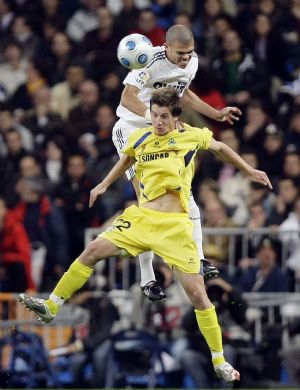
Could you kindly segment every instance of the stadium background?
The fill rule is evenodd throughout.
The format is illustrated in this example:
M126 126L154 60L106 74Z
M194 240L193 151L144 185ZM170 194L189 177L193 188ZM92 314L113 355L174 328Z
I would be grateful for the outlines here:
M126 71L117 63L116 48L121 37L132 32L139 32L149 37L154 45L163 45L166 28L175 23L186 24L193 29L200 67L192 88L202 99L217 108L235 104L244 112L241 120L234 126L212 122L188 110L184 112L182 119L196 126L208 126L214 131L215 137L228 144L254 166L267 172L274 186L273 192L251 184L240 174L206 154L198 154L193 191L201 210L204 229L204 253L215 261L221 271L221 279L209 286L211 297L218 307L227 353L241 371L241 388L283 388L300 386L299 353L300 209L299 186L300 172L300 0L209 0L205 1L157 0L0 0L0 320L0 379L1 387L118 387L133 386L201 388L222 387L211 372L210 361L199 335L194 330L186 300L160 259L156 259L157 276L165 286L169 297L164 305L150 305L141 298L139 290L139 271L131 259L111 259L110 263L99 267L86 289L67 306L52 326L42 327L17 304L17 293L26 290L37 291L42 295L51 290L57 280L94 234L109 224L109 220L134 200L134 192L125 179L118 182L101 198L92 210L88 209L89 191L109 170L117 160L111 133ZM123 357L106 354L107 373L96 375L91 363L95 349L111 336L138 337L144 351L126 351L126 365L120 365L122 373L113 372ZM166 373L156 366L154 373L149 368L151 353L162 354ZM153 332L156 338L147 344L148 333L118 333L133 327ZM71 371L76 356L86 359L82 370ZM262 271L255 280L255 266ZM69 351L56 349L67 344Z

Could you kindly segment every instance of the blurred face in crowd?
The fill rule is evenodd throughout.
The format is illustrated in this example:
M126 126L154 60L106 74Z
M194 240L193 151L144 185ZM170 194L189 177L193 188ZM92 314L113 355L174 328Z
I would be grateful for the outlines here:
M82 156L78 155L73 155L75 156L72 156L68 159L67 170L68 175L74 180L79 179L85 174L86 170L86 165L84 160Z
M273 268L276 264L276 252L272 245L264 245L258 250L257 255L257 259L259 260L260 268L264 269L268 269Z
M258 2L257 0L258 7L260 12L261 12L264 14L271 15L275 9L276 6L274 0L259 0Z
M283 145L283 140L282 136L273 134L275 135L268 135L265 137L264 144L264 149L271 154L276 152L281 149L281 148Z
M300 112L296 112L298 113L293 114L291 119L290 126L293 131L295 131L295 132L300 134Z
M30 156L25 156L20 160L19 165L19 170L22 177L29 178L37 176L39 176L41 172L41 168L40 166L34 157Z
M218 17L214 22L214 28L215 34L218 38L222 38L226 31L231 30L231 26L229 22L226 18L222 17Z
M96 122L100 128L111 129L113 126L115 122L115 118L116 120L114 113L112 109L109 105L103 105L98 108L96 116Z
M239 148L239 142L237 137L235 133L232 129L224 129L220 134L220 141L224 143L234 150L236 152L238 152Z
M98 90L98 86L92 81L87 80L82 82L79 88L80 98L81 104L90 107L96 105L98 101L98 97L99 92Z
M255 31L256 32L257 32L259 36L263 37L267 36L270 32L272 27L269 17L263 14L259 14L255 19L254 27Z
M229 54L233 54L239 52L241 47L241 43L240 39L238 35L235 31L231 30L227 30L229 31L226 31L223 37L223 40L222 45L225 52Z
M8 1L6 0L0 0L0 16L7 15L5 14L9 12L9 8Z
M21 16L17 17L16 17L12 27L13 33L16 37L22 37L23 35L28 33L31 32L31 28L30 27L27 23L25 18Z
M300 221L300 198L298 197L295 202L294 210L297 215L297 216Z
M54 54L58 57L63 57L67 55L71 50L71 46L68 38L66 34L59 32L53 36L52 46L52 50Z
M61 149L59 148L55 142L51 141L49 141L46 146L45 154L47 159L53 161L61 161L62 157L63 154Z
M96 12L98 8L104 4L104 1L102 0L83 0L82 3L84 3L89 10L94 13Z
M5 134L6 145L8 149L11 154L17 154L22 148L22 142L21 135L16 131L10 131Z
M7 110L6 111L4 110L5 111L0 111L0 132L4 133L5 131L6 130L12 127L14 122L13 116L11 112Z
M285 156L284 163L284 173L288 175L288 176L295 177L300 176L300 157L298 154L294 153L293 154L289 154Z
M38 105L40 105L49 106L51 101L51 96L50 89L47 87L43 87L41 88L40 88L34 93L33 98L33 102L35 106Z
M206 15L207 15L212 18L216 16L221 12L222 12L222 6L220 1L218 0L206 0L204 4L204 8Z
M150 11L146 10L147 11L141 11L141 12L138 18L138 27L146 34L150 32L155 28L156 24L156 19L154 13Z
M256 226L264 227L266 225L267 215L265 210L261 204L255 204L249 207L251 208L249 209L250 213L250 219L256 222Z
M106 7L100 7L97 12L99 23L100 28L105 30L107 29L111 29L111 28L113 25L114 19L112 14L108 8Z
M20 60L22 56L22 52L20 47L16 45L11 44L6 47L4 55L5 56L5 60L10 63L14 63L19 61Z
M190 29L192 29L192 25L191 20L188 14L186 13L180 13L176 16L175 20L175 24L180 24Z
M86 76L84 69L80 66L72 65L68 67L66 74L66 78L72 89L76 90L78 87L84 80Z
M266 113L260 105L251 105L251 104L247 107L246 112L247 122L250 123L262 124L266 121L268 117Z
M281 196L285 202L289 204L293 202L297 196L298 192L297 188L291 179L284 179L279 181L279 196Z
M216 199L214 200L210 200L205 203L204 210L205 218L207 226L213 227L216 226L220 226L222 223L226 218L226 212L224 207L221 202L220 202Z

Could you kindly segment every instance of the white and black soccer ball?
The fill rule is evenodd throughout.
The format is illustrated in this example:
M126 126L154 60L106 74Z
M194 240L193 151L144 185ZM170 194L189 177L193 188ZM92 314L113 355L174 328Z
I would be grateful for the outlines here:
M153 46L150 40L142 34L135 33L126 36L120 41L118 47L117 52L117 56L120 63L125 67L131 70L134 69L140 69L144 67L149 64L153 57Z

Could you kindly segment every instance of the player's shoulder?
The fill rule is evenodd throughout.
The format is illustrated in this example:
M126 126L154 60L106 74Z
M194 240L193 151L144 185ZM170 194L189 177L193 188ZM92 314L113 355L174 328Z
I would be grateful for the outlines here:
M134 142L139 139L147 135L150 135L152 127L145 127L141 128L138 128L134 129L130 135L130 139Z
M163 46L157 46L153 47L153 57L150 63L144 68L149 69L150 69L162 62L167 58L166 55L165 47Z
M186 123L182 123L182 130L188 132L201 132L202 134L211 133L213 132L206 127L198 127L192 126Z

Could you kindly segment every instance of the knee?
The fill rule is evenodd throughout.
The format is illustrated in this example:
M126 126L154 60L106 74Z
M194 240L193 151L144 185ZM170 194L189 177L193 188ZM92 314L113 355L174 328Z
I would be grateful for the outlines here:
M196 309L203 310L208 308L212 305L207 295L205 288L204 283L196 283L198 284L194 284L190 285L187 292L192 304Z
M98 259L101 254L100 248L100 244L96 240L91 242L87 245L85 252L88 259L94 261Z

